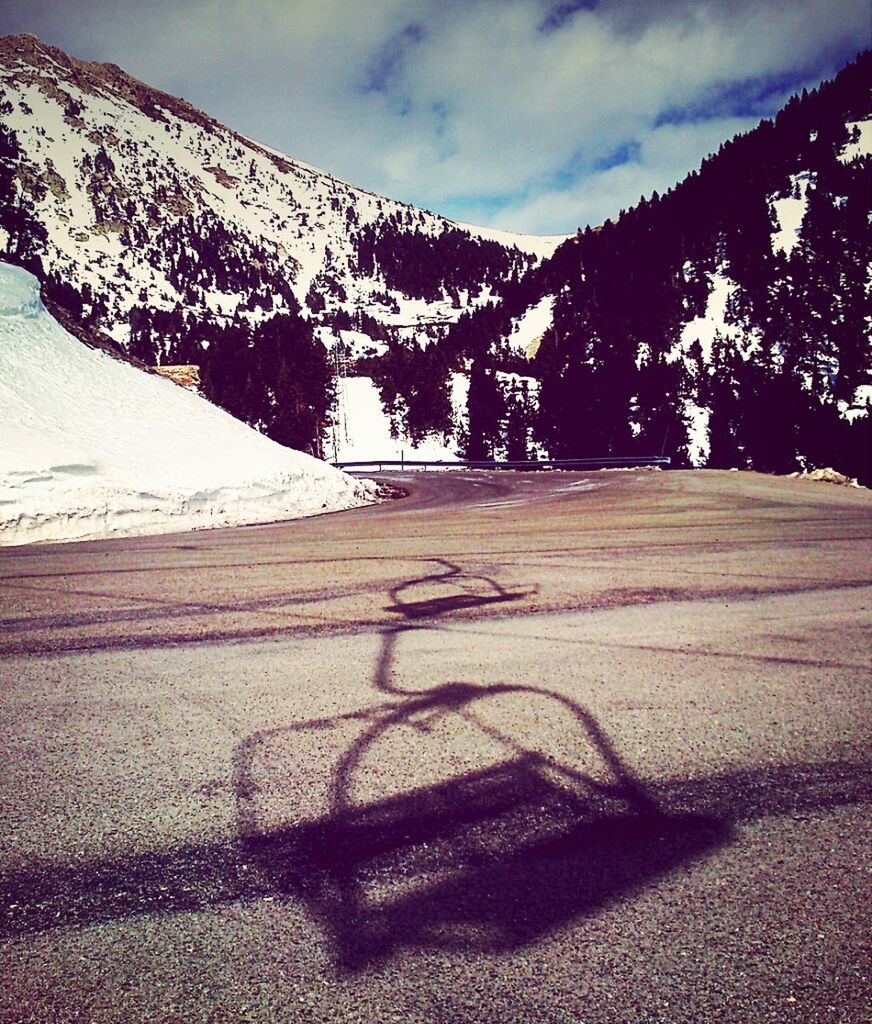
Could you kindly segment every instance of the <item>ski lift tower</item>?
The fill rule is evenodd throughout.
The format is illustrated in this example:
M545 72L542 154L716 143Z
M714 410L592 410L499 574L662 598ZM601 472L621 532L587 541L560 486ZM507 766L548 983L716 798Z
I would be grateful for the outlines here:
M347 443L349 439L347 417L347 409L348 391L347 387L348 365L348 359L345 344L340 335L333 344L334 373L337 384L337 415L333 428L333 448L334 462L338 460L339 444L343 442Z

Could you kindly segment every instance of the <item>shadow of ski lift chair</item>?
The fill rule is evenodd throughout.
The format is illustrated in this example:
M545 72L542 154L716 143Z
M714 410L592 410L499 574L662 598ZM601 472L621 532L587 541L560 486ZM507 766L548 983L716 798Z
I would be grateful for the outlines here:
M252 737L237 773L239 820L243 840L277 890L302 899L323 928L333 962L340 973L355 973L413 947L503 952L533 943L581 915L590 914L729 840L729 826L703 814L666 814L626 766L590 711L561 693L532 684L443 682L419 691L401 684L404 636L438 636L432 621L450 611L516 600L530 592L508 591L487 577L470 575L442 560L442 569L392 589L390 609L402 618L383 632L373 683L386 701L351 713L293 725ZM306 805L300 804L299 785L282 784L285 779L307 780Z

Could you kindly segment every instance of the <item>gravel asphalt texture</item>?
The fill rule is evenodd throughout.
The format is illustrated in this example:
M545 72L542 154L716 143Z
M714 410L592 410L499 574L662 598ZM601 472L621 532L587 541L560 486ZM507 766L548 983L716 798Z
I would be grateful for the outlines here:
M374 507L284 524L157 537L0 549L0 1022L555 1022L632 1024L868 1022L870 910L872 492L798 480L715 472L485 473L455 471L384 476L409 496Z

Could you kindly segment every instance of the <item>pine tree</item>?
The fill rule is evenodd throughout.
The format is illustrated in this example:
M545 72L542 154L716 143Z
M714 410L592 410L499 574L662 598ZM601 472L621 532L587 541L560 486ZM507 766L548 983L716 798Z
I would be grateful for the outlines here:
M506 410L505 397L493 370L487 368L483 359L479 358L474 361L471 368L467 401L468 419L468 435L466 439L464 455L468 459L473 461L494 459L502 436L502 425Z
M514 383L506 396L507 411L505 444L507 459L513 461L527 461L530 457L531 430L533 423L533 406L527 382L523 381L518 385Z
M26 203L17 176L23 155L15 133L0 123L0 226L9 236L5 255L37 275L41 275L42 267L40 257L47 237L44 227L33 215ZM12 108L8 101L0 99L0 116L11 114Z

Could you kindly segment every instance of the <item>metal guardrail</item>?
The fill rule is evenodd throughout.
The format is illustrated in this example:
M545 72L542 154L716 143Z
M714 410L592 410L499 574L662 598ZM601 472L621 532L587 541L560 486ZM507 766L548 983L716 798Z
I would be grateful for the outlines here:
M350 470L368 469L380 471L387 469L455 469L526 470L630 468L648 466L670 466L671 458L664 456L646 456L642 457L614 457L567 459L517 460L430 460L402 459L396 460L382 459L347 461L337 461L332 463L336 468Z

